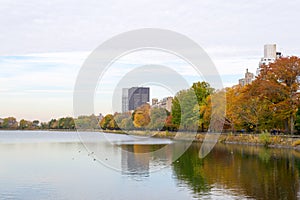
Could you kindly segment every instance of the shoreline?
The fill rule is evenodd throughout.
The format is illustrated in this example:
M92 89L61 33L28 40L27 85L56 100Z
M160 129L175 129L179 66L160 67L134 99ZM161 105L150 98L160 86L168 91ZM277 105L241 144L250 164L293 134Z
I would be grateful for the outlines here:
M223 133L219 135L217 143L230 144L244 145L253 146L263 146L269 148L294 149L300 151L300 136L296 135L287 135L253 134L243 134ZM149 132L139 131L135 131L128 135L146 136L150 136L156 138L165 138L179 140L187 140L191 139L195 142L203 142L205 137L207 133L199 133L192 135L194 137L191 137L190 133L186 132L180 132L158 131L160 132L155 131ZM121 131L101 131L105 133L122 134L128 134ZM176 138L174 138L176 134L183 135Z
M300 136L296 135L281 135L259 134L253 134L223 133L219 135L217 143L230 144L244 145L253 146L262 146L270 148L291 149L300 151ZM130 133L126 133L121 130L108 130L93 129L84 131L88 132L101 132L111 134L122 134L127 135L146 136L156 138L167 138L173 140L192 140L195 142L203 142L205 137L207 133L202 133L192 134L188 132L180 132L158 131L130 131ZM77 129L44 129L28 130L24 130L0 129L0 133L2 131L37 131L60 132L77 132Z

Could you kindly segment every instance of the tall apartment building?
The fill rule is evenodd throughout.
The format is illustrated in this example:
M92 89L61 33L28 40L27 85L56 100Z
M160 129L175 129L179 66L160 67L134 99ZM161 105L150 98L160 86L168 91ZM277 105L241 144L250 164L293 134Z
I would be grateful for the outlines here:
M264 47L264 57L262 58L261 59L259 63L259 68L257 70L257 76L260 72L261 66L264 65L269 65L271 63L276 62L274 61L282 56L281 52L277 52L276 48L276 44L265 44Z
M134 110L138 107L148 102L149 102L150 95L149 94L150 88L146 87L133 87L131 88L125 88L123 89L122 100L122 111L125 112L130 110Z
M128 92L129 88L123 88L122 91L122 112L124 113L129 111L128 100Z
M248 71L248 69L246 69L245 77L241 79L239 79L239 85L243 86L242 87L251 83L254 79L254 74Z
M146 87L133 87L131 88L123 88L122 91L122 112L127 112L131 110L135 110L138 107L148 102L149 102L149 93L150 89Z
M122 91L122 112L126 112L131 110L135 110L138 107L148 102L149 102L150 95L149 94L150 89L146 87L134 87L130 88L123 88Z

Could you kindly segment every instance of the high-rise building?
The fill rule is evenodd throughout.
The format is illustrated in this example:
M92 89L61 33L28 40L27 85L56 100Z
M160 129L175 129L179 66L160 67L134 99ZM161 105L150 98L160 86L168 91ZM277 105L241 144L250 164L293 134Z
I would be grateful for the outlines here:
M133 87L129 89L128 90L128 110L134 110L138 107L148 102L149 102L149 93L150 89L147 87Z
M260 70L262 65L269 65L271 63L276 62L274 61L282 56L281 52L277 52L276 49L276 44L265 44L264 47L264 57L262 58L261 59L259 63L259 68L257 70L257 76L260 72Z
M122 111L123 113L129 111L129 105L128 107L129 102L128 101L128 90L130 89L126 88L123 88L122 91Z
M271 58L275 59L276 57L276 44L267 44L265 45L264 46L264 58Z

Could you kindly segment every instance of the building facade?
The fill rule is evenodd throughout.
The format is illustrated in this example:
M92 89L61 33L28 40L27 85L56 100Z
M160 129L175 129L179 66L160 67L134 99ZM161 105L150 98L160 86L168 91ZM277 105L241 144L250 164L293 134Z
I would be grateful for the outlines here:
M153 100L152 98L152 107L156 107L163 108L170 112L171 112L172 107L172 103L173 97L166 97L161 100L159 102L158 99L154 98Z
M123 88L122 91L122 112L124 113L129 111L128 100L128 90L130 89L126 88Z
M150 88L146 87L133 87L129 89L128 90L128 110L134 110L140 106L144 104L149 102L150 94L149 96L150 90Z
M276 44L265 44L264 47L264 57L260 59L259 66L256 73L258 74L256 75L259 75L261 67L261 66L265 65L269 65L271 63L275 62L278 58L282 57L282 56L281 52L277 52L276 48Z
M152 98L152 102L151 105L154 105L158 103L158 99L156 98Z
M251 83L254 79L254 74L248 71L248 69L246 69L245 77L241 79L239 79L239 85L243 86L242 87Z

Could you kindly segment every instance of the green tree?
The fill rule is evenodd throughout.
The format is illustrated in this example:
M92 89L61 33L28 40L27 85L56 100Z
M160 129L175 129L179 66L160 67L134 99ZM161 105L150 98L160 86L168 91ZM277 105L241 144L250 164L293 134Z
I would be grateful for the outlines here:
M22 119L21 121L20 119L19 125L19 129L23 130L26 129L33 129L34 127L33 128L33 123L30 121L29 121Z
M61 129L74 129L75 127L75 123L73 118L71 117L67 117L63 118L60 118L58 121L58 128Z
M295 129L296 129L298 134L300 134L300 110L299 107L296 113L295 124Z
M171 118L172 122L173 123L177 130L179 128L181 121L181 108L179 99L182 99L184 96L186 92L187 91L181 91L179 92L178 92L176 96L173 98L172 103L171 112L172 120Z
M154 130L161 130L165 129L165 124L167 117L169 114L166 109L157 107L158 108L152 108L150 114L150 118L151 120L147 128Z
M200 113L201 115L200 120L201 130L208 130L209 125L213 132L214 131L222 131L219 129L226 129L231 128L231 126L230 122L227 118L225 111L226 105L226 91L225 89L216 92L207 96L200 107ZM219 126L220 123L224 125Z
M8 118L4 118L3 121L2 127L6 129L17 129L18 127L18 123L16 119L17 118L11 117L6 117Z
M49 127L49 126L48 122L41 122L41 129L48 129Z
M79 116L78 118L74 119L75 125L76 123L76 128L79 129L95 129L99 128L99 122L97 117L93 114L89 116Z
M115 113L114 115L114 119L118 128L124 130L130 130L134 128L132 118L132 114L130 112L126 112L124 113Z
M200 112L200 108L204 105L208 96L214 91L207 82L197 82L192 85L192 87L186 90L179 91L176 95L173 100L172 111L171 110L172 119L172 123L177 127L181 126L184 130L198 130L199 128L203 130L203 126L204 122L202 113Z
M40 123L39 120L33 120L33 122L32 122L34 127L37 128L38 128Z
M121 121L120 128L123 130L133 130L134 128L133 122L131 116L126 118L125 118Z

